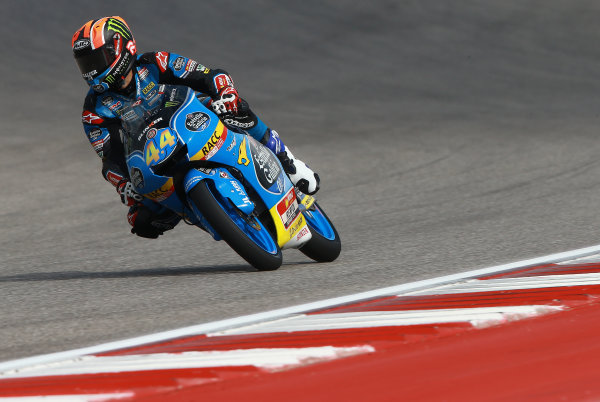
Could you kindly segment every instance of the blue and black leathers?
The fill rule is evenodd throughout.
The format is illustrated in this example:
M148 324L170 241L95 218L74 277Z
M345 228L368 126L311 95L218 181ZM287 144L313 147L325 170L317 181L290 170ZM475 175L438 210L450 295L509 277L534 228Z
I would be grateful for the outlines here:
M129 179L124 152L122 131L126 128L129 120L133 120L131 105L133 99L137 102L144 102L145 109L152 109L155 105L159 108L161 97L161 84L183 85L207 95L205 103L209 103L216 98L220 90L229 86L233 87L233 81L227 72L221 69L210 69L193 60L173 53L163 52L151 52L138 56L133 69L134 77L127 88L117 91L110 90L100 93L91 88L85 99L82 118L85 133L97 154L102 158L102 173L104 178L116 187ZM130 208L128 215L128 219L133 228L132 232L144 237L155 238L165 230L173 228L181 218L153 201L145 199ZM258 140L262 141L271 130L250 110L247 103L242 98L238 115L223 118L224 123L231 128L241 129Z
M163 52L150 52L139 56L134 67L136 88L119 91L107 91L99 94L91 88L85 99L82 118L85 133L98 155L103 160L102 173L104 178L115 186L122 180L129 177L126 166L120 130L130 117L126 104L134 97L138 97L151 106L153 101L158 102L159 84L184 85L209 96L208 100L215 98L220 90L227 86L233 86L233 81L226 71L219 69L210 69L188 58L173 53ZM240 115L224 119L224 123L229 126L242 129L260 141L267 134L268 127L251 111L246 102L242 100Z

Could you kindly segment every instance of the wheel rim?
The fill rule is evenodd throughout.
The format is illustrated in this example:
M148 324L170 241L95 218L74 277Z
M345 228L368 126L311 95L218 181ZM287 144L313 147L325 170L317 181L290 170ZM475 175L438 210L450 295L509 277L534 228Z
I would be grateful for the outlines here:
M309 226L313 229L319 234L328 240L334 240L336 236L333 228L324 214L316 204L314 204L314 210L308 210L303 213Z
M233 206L229 200L216 195L214 191L210 191L215 198L220 206L240 229L256 244L265 251L276 256L278 253L278 247L266 227L256 217L244 215L243 213ZM256 230L258 226L260 229Z

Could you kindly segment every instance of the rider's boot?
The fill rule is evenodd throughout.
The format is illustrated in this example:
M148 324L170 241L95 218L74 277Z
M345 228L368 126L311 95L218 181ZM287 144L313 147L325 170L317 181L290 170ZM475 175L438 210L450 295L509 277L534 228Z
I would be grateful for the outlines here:
M171 230L179 223L181 217L174 212L153 202L145 199L144 202L137 203L130 208L127 218L132 227L131 232L141 237L156 239L166 231Z
M311 195L316 193L319 189L320 180L318 175L313 171L303 162L295 157L291 152L288 147L284 145L278 134L275 130L267 129L264 136L261 141L266 146L277 156L281 163L284 170L294 185L303 193Z

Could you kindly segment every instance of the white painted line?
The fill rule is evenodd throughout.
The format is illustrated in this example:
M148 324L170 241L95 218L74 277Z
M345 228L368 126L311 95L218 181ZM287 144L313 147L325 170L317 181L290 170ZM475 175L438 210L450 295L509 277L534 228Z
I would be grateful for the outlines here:
M451 309L441 309L394 311L381 311L353 312L295 316L290 319L274 321L212 333L207 336L240 335L279 332L317 331L322 330L398 326L459 322L475 323L480 326L526 318L562 310L561 306L533 305L507 306Z
M491 292L503 290L535 289L539 288L558 287L566 287L590 285L600 285L600 273L588 273L584 274L551 275L530 277L508 278L503 278L483 280L469 280L433 288L408 293L415 296L441 294L453 294L483 292Z
M569 260L558 262L559 265L580 264L583 264L600 263L600 254L595 254L591 255Z
M134 397L135 393L114 393L112 394L92 394L70 395L33 396L17 397L0 397L0 402L98 402L113 401L126 398L129 400Z
M92 355L114 350L133 347L145 344L159 342L175 338L207 333L269 320L278 319L292 315L372 298L400 294L465 279L476 276L492 274L523 267L559 262L589 256L600 253L600 245L589 247L516 262L449 275L355 294L254 314L197 325L123 340L106 343L94 346L14 360L0 363L0 373L24 367L71 359L85 355Z
M30 367L7 374L1 378L14 378L112 373L176 369L189 369L215 367L254 366L272 371L276 371L359 354L371 353L376 350L370 345L360 345L351 347L334 347L330 346L298 348L279 348L267 349L263 348L223 351L206 351L200 352L194 351L178 353L166 353L114 356L85 356L73 360Z

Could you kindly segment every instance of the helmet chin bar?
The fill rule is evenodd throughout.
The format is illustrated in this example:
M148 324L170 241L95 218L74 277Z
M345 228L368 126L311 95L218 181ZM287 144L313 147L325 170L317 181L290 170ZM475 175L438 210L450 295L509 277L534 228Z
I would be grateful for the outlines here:
M93 80L89 80L88 83L96 92L103 92L110 89L116 91L124 93L122 86L128 74L133 71L133 69L135 62L135 57L128 52L125 56L118 60L109 68ZM121 75L120 71L124 71Z

